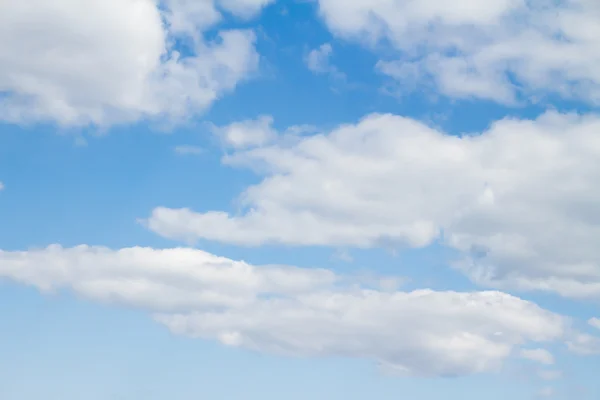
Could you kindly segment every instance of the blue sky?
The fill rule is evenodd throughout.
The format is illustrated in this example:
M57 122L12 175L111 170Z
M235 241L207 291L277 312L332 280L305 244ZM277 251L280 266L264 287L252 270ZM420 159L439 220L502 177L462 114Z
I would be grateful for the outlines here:
M0 5L0 374L1 400L57 399L424 399L597 399L600 393L595 371L600 370L600 220L599 115L600 10L593 0L571 0L555 3L495 0L488 2L399 1L151 0L22 0L18 6Z

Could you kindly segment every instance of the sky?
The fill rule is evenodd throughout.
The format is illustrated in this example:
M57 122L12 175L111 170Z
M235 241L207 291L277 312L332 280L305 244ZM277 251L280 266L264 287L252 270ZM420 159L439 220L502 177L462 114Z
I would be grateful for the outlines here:
M512 400L600 399L600 191L600 4L595 0L420 0L24 0L0 3L0 400L311 399Z

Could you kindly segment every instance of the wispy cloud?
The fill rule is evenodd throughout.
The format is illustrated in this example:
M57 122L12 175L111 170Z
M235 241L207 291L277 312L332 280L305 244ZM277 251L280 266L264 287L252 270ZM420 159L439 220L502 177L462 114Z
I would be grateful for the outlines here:
M326 43L310 51L305 58L305 62L309 70L316 74L327 74L337 80L346 80L346 75L342 72L334 65L331 62L331 57L333 50L331 44Z
M180 145L174 147L174 152L180 155L198 155L203 153L204 149L201 147L193 145Z

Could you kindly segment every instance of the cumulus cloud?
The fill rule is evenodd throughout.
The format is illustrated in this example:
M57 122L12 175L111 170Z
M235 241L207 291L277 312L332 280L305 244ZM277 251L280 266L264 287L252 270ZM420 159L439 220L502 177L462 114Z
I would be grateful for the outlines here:
M226 164L251 168L264 175L261 182L248 188L241 196L242 211L232 216L224 211L195 212L188 209L156 208L145 222L151 230L169 238L191 240L200 238L242 245L254 246L268 243L309 246L360 247L425 247L438 240L459 251L463 258L455 266L477 283L488 287L554 291L566 296L582 298L600 298L600 253L596 238L600 236L600 191L596 189L600 174L597 160L600 156L600 118L549 112L534 120L506 119L495 123L486 131L478 135L451 136L411 119L393 115L371 114L357 123L339 126L331 132L277 141L271 144L234 152L223 159Z
M24 284L32 285L45 292L51 292L64 288L71 289L80 294L100 301L122 303L145 308L154 311L173 311L189 309L212 309L252 303L258 294L281 295L298 293L332 285L336 280L336 275L327 270L269 266L257 268L244 262L238 262L197 250L182 248L159 250L148 248L127 248L114 251L104 247L80 246L66 249L58 245L53 245L44 249L20 252L0 252L0 275Z
M377 65L378 70L395 78L403 85L413 85L415 78L422 83L433 83L441 93L454 97L475 97L494 100L509 104L517 101L520 94L537 95L551 92L570 98L576 98L596 104L600 103L600 71L596 67L600 62L600 6L596 0L568 0L559 2L546 0L493 0L487 1L461 0L451 3L444 0L409 1L337 0L319 0L320 15L333 33L340 38L360 42L372 47L381 42L389 43L397 52Z
M231 148L240 149L250 147L254 147L267 144L273 140L277 135L277 131L273 128L273 117L264 115L257 118L233 123L225 126L212 126L213 133L217 135L226 146Z
M224 11L233 15L239 18L246 19L255 17L264 7L274 2L274 0L162 0L162 4L166 6L164 13L166 19L172 32L182 33L197 38L199 33L221 21L223 17L220 11Z
M204 0L200 1L194 0L164 0L162 4L166 7L162 14L167 23L172 34L181 34L196 38L203 31L218 23L222 17L221 13L217 10L216 6L212 0Z
M17 2L0 2L0 91L5 94L0 101L0 119L17 123L52 121L65 126L99 125L103 126L134 121L144 118L163 118L178 120L203 111L222 95L230 91L257 68L258 56L254 48L255 36L251 31L239 30L221 31L215 40L205 40L202 33L221 19L212 1L168 0L160 4L153 0L25 0ZM246 14L266 1L244 1L232 1L222 3L231 10ZM173 46L178 39L189 44L184 51Z
M83 245L71 248L54 245L43 249L24 251L0 251L0 277L33 286L46 293L67 289L92 300L144 308L175 333L219 341L226 345L290 356L335 356L368 358L400 373L423 376L454 376L495 370L522 345L562 340L569 330L566 318L545 310L532 303L504 293L493 291L463 293L420 290L409 292L376 290L325 269L298 268L286 266L256 266L188 248L158 249L134 247L117 250Z

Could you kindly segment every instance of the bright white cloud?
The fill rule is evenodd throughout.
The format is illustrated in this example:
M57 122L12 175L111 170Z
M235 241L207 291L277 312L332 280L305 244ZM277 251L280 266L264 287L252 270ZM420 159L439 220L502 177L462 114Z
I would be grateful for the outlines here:
M167 0L163 11L154 0L26 0L17 2L0 2L0 92L7 94L0 102L0 119L20 123L40 121L54 121L66 126L94 124L104 126L146 118L164 117L176 120L204 110L223 94L231 90L258 67L258 56L254 48L255 35L251 32L240 30L223 31L215 41L204 41L201 32L219 21L220 15L211 1ZM191 38L191 50L180 54L172 48L173 40L184 36ZM240 1L246 5L254 2Z
M320 14L333 33L342 38L372 45L386 39L397 52L396 60L392 57L378 64L378 70L399 80L402 85L413 85L415 78L423 82L433 82L439 91L449 96L486 98L506 103L515 103L520 92L531 95L552 92L568 97L582 99L596 104L600 103L600 72L597 67L600 62L600 4L595 0L535 1L515 0L462 0L451 2L444 0L411 1L407 0L319 0Z
M299 293L329 286L336 282L337 277L331 271L315 269L309 270L290 267L263 267L259 269L244 262L238 262L197 250L181 248L158 250L147 248L127 248L116 251L101 247L81 246L67 249L54 245L44 249L21 252L0 252L0 275L24 284L32 285L45 292L51 292L65 288L69 288L80 294L99 301L123 303L145 308L154 311L170 311L238 306L255 301L258 294L281 295Z
M523 331L518 332L507 325L522 319L520 299L515 303L499 292L463 293L423 290L408 293L400 292L387 293L370 291L350 293L317 293L298 297L294 299L264 302L250 309L232 309L222 313L160 316L159 320L176 332L192 336L210 338L227 334L225 344L287 355L312 356L330 355L359 357L365 355L398 372L417 375L432 375L453 376L495 370L501 366L500 362L509 356L513 347L529 335L541 335L541 331L533 327L545 320L534 314L537 320ZM545 332L536 339L550 338L559 332L552 322L548 326L554 333ZM506 305L511 311L503 310Z
M255 119L232 123L228 125L220 127L216 126L212 126L212 130L221 140L226 146L238 149L263 145L267 144L277 137L277 132L273 127L273 118L270 116L261 116Z
M361 357L371 359L402 373L427 376L442 375L453 376L495 370L523 344L562 340L568 332L568 320L527 301L499 292L440 292L425 290L409 292L368 289L347 277L341 277L328 270L273 266L258 267L191 249L181 248L160 250L140 247L116 250L100 247L80 246L69 249L54 245L44 249L15 252L0 251L0 276L49 292L67 289L93 300L144 308L154 314L155 318L176 333L220 341L224 344L284 355Z
M537 362L543 364L550 365L554 364L554 356L548 351L544 349L523 349L520 354L522 358Z
M223 160L230 165L252 168L265 175L263 181L247 189L240 198L244 209L235 215L220 211L197 213L188 209L156 208L145 224L152 230L168 238L191 240L198 238L251 246L272 243L309 246L362 247L426 246L438 240L459 251L464 257L456 266L477 283L491 287L555 291L563 295L582 298L600 298L600 219L599 160L600 156L600 119L593 116L562 115L550 111L535 120L501 120L479 135L451 136L410 119L392 115L370 115L354 125L343 125L330 132L306 137L281 137L273 144L235 152Z

